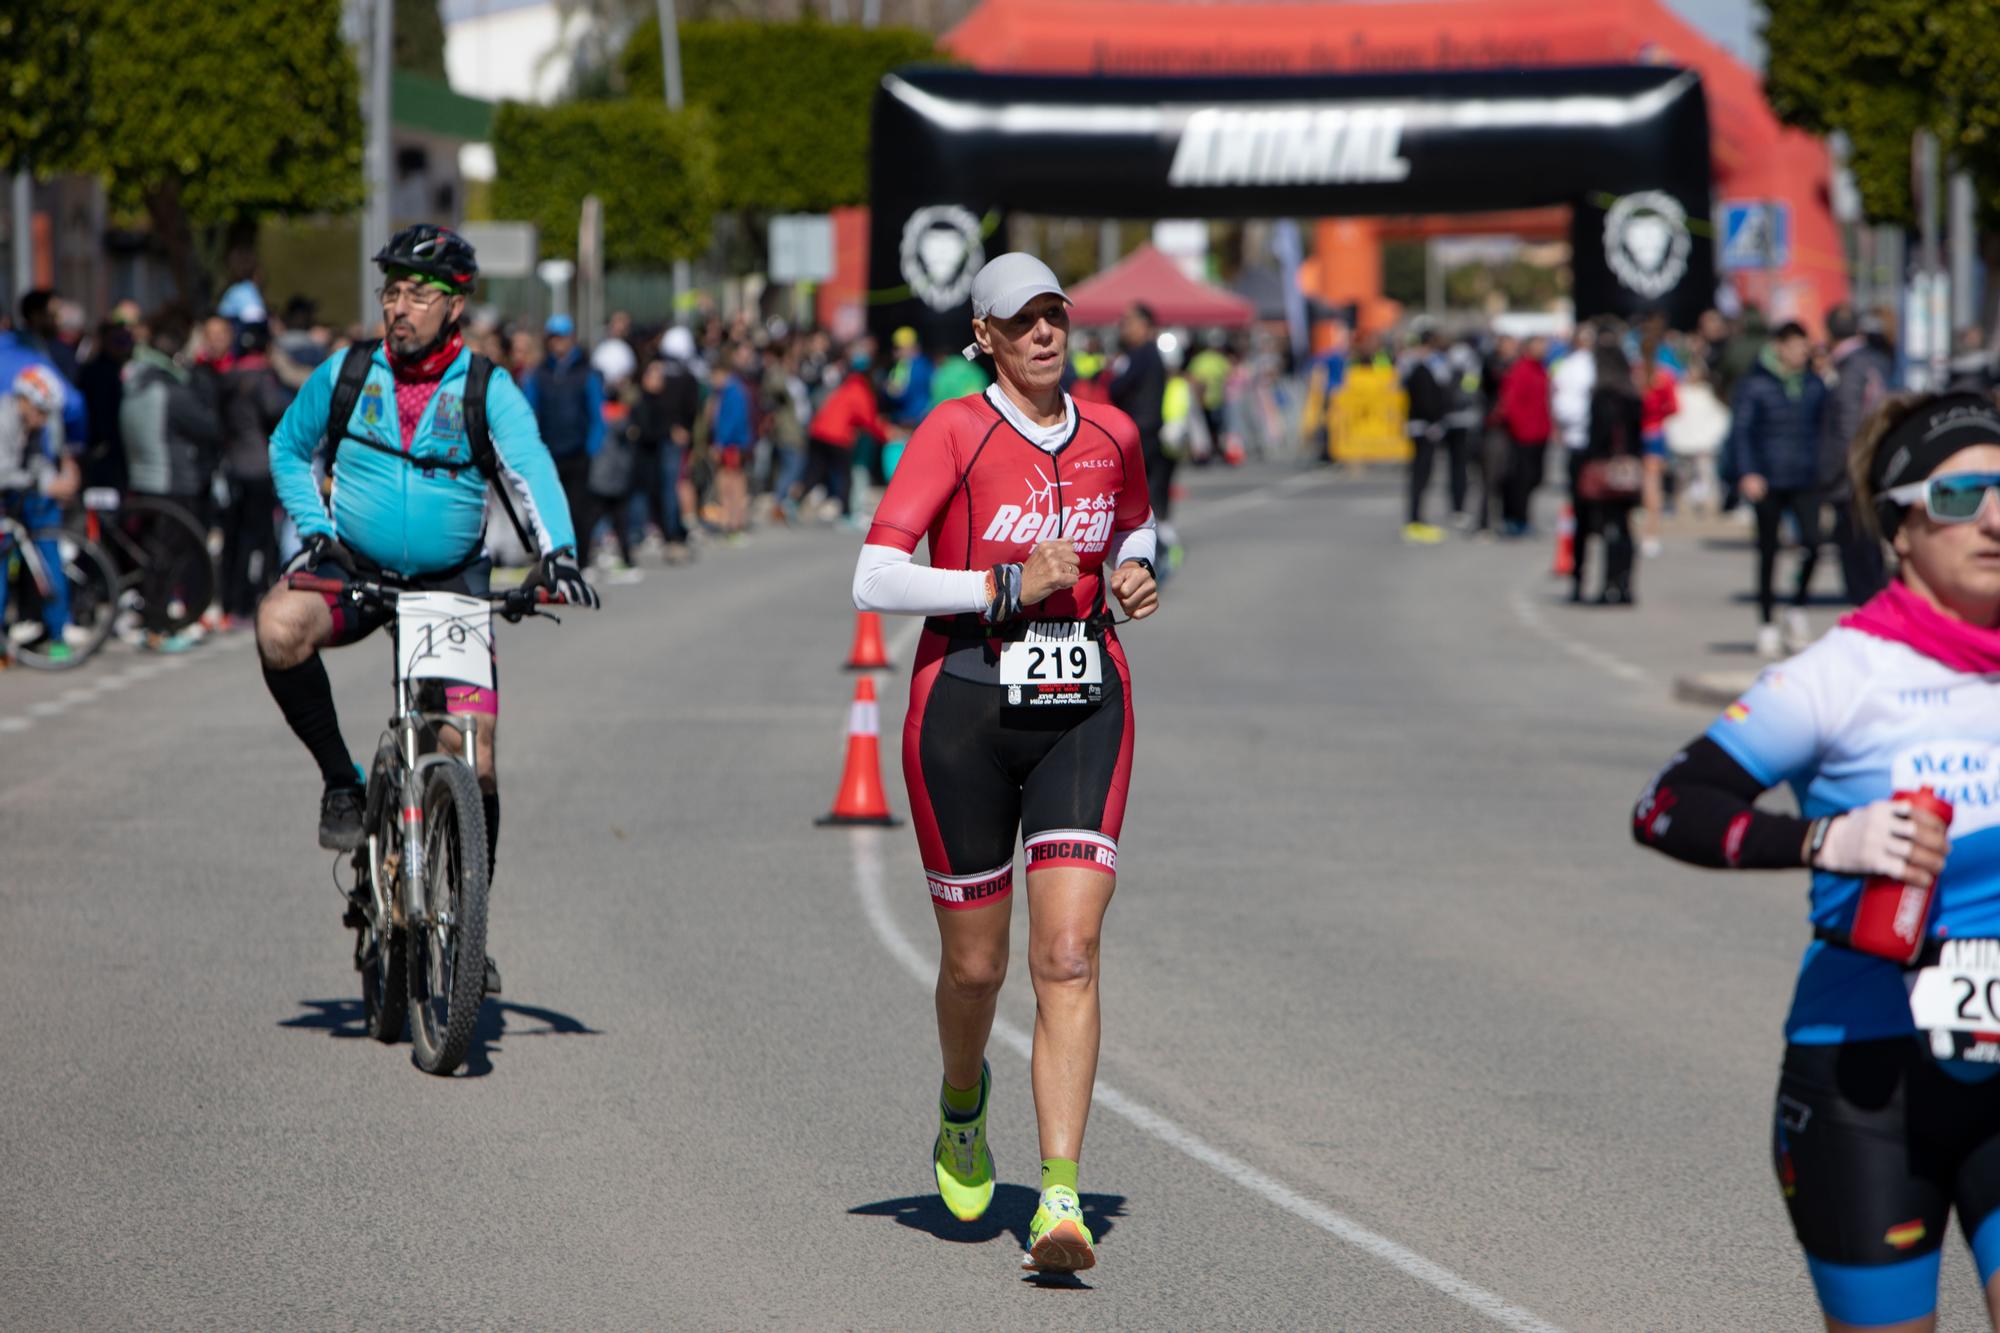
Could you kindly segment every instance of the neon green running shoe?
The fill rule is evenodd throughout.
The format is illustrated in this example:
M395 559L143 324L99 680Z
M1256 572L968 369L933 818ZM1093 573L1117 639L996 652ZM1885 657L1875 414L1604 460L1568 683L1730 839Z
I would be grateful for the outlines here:
M954 1119L940 1105L940 1129L934 1145L934 1172L939 1194L947 1209L960 1221L977 1221L989 1207L995 1191L995 1167L984 1133L990 1089L990 1067L982 1066L978 1109L969 1119Z
M1086 1226L1077 1194L1066 1186L1053 1186L1042 1192L1039 1205L1029 1228L1030 1249L1022 1258L1022 1268L1040 1272L1078 1272L1095 1266L1094 1239Z

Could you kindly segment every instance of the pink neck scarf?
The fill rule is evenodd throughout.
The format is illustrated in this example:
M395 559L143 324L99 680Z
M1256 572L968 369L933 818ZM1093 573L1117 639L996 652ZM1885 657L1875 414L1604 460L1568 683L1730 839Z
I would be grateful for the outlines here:
M1882 592L1840 620L1841 627L1855 629L1882 639L1904 644L1954 670L1971 674L2000 673L2000 630L1981 628L1948 616L1896 579Z

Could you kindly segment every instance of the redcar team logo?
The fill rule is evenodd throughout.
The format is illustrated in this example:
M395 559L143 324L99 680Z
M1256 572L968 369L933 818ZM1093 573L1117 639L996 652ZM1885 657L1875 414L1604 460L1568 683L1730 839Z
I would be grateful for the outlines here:
M1066 536L1075 542L1080 553L1104 550L1111 532L1117 501L1114 492L1085 497L1057 511L1055 482L1038 467L1032 470L1040 485L1030 483L1024 505L1000 505L982 535L983 541L1025 545Z

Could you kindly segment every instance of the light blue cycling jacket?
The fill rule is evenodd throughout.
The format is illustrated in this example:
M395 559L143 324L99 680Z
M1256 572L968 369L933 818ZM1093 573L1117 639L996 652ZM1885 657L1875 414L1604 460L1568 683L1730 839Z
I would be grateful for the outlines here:
M378 347L347 427L351 437L341 442L335 459L330 507L322 502L314 465L322 453L331 398L345 354L334 355L315 370L282 418L270 442L271 470L277 494L303 537L329 533L359 555L393 573L415 577L456 568L474 556L482 545L487 478L472 466L462 400L473 353L464 349L446 370L406 449L400 441L393 377L384 350ZM501 475L495 478L545 554L576 543L564 491L526 399L505 370L495 368L487 390L487 420Z

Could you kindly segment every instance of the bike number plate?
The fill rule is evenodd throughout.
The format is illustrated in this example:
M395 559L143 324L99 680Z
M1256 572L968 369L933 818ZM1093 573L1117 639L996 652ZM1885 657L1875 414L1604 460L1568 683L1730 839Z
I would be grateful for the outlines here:
M1943 942L1938 964L1925 967L1908 976L1910 1014L1916 1026L1926 1032L1933 1053L1941 1058L1960 1058L2000 1064L2000 939L1964 939Z
M1000 658L1000 684L1006 688L1009 705L1076 705L1100 703L1102 696L1102 663L1100 646L1083 625L1072 622L1050 622L1030 624L1021 640L1003 643Z
M485 600L444 592L403 593L397 600L398 664L401 677L406 680L439 679L491 690L494 684L492 648L491 607Z

